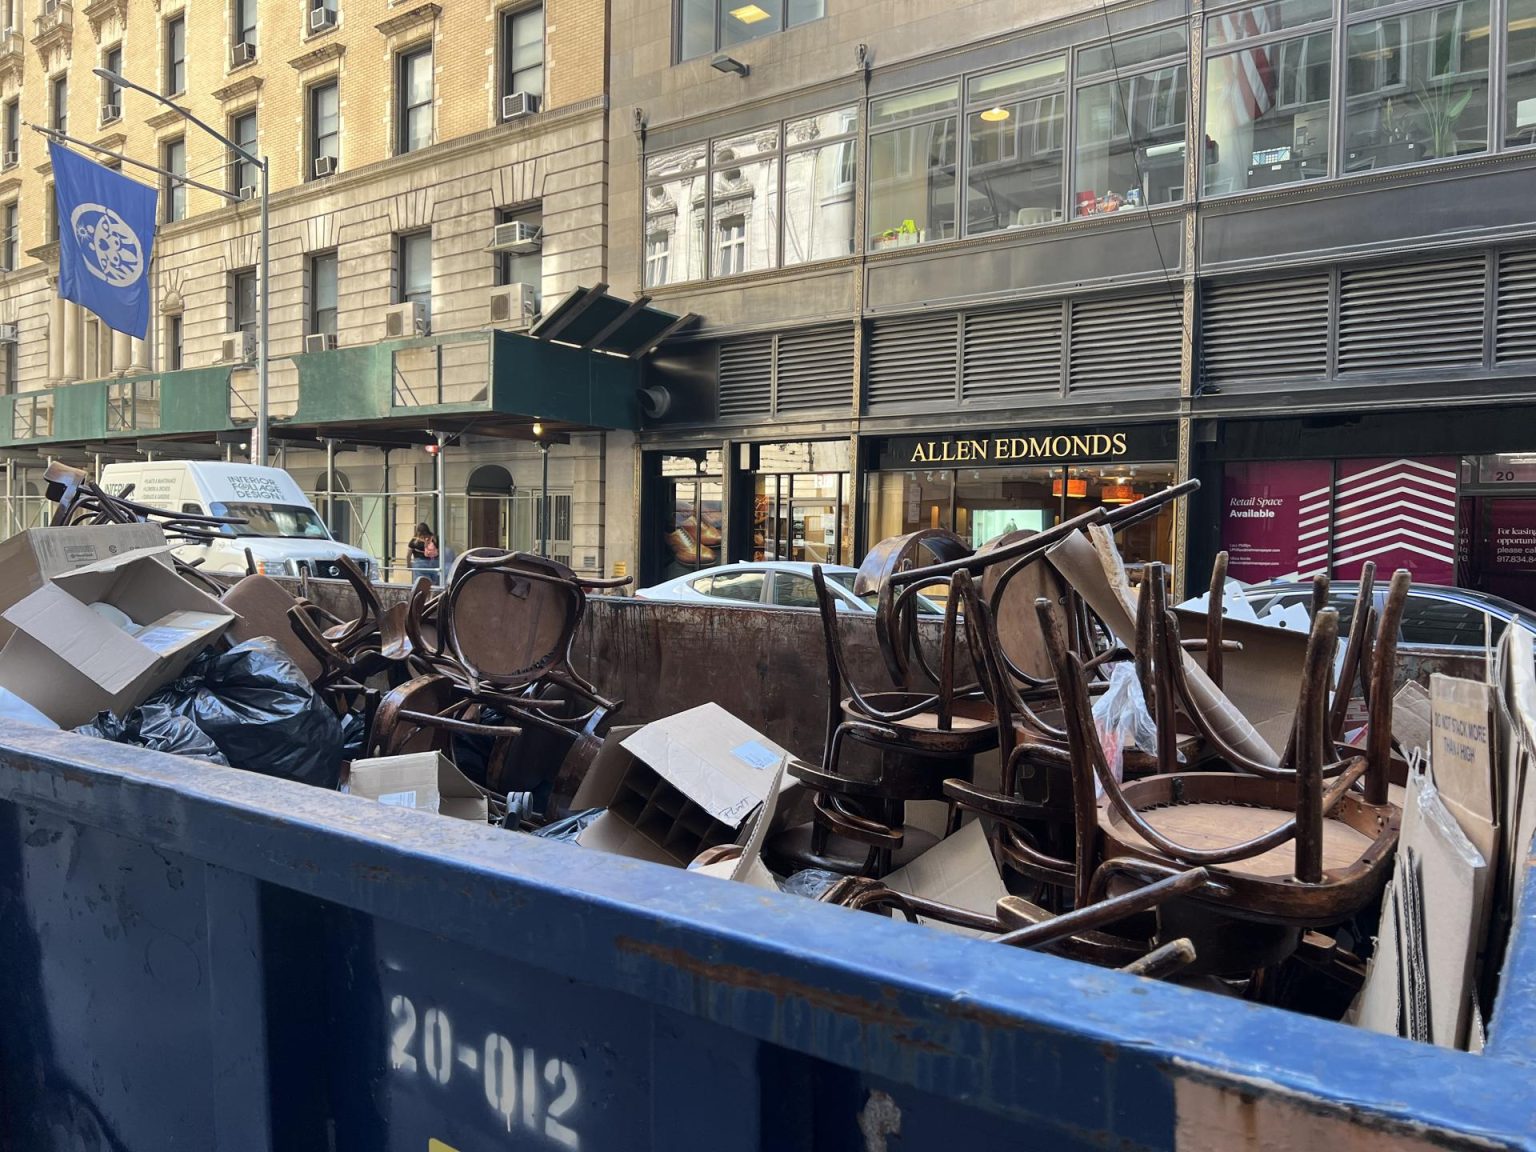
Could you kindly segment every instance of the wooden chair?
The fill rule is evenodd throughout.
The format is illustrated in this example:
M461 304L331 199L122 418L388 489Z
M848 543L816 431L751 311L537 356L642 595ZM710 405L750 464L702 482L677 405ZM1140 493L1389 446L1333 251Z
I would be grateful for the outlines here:
M932 838L905 827L904 808L907 801L944 800L943 781L961 761L968 776L970 758L996 745L995 716L978 680L957 684L957 596L949 596L944 613L936 691L901 689L862 690L850 675L840 633L840 616L819 564L812 569L825 643L827 664L827 718L823 757L819 768L795 763L789 771L813 792L815 818L809 829L792 829L770 845L770 852L797 858L802 863L878 876L890 870L898 849L910 856L932 844ZM842 762L844 743L849 738L880 753L880 773L871 780L847 772ZM868 848L863 861L827 855L832 835ZM795 837L808 837L808 844L795 843Z

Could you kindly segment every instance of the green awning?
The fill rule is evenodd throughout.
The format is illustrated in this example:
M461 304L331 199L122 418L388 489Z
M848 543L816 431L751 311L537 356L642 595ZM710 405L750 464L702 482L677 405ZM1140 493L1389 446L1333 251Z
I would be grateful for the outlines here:
M609 294L605 283L589 288L578 287L552 311L542 317L528 332L532 338L633 359L642 358L654 350L668 337L697 319L692 313L680 316L652 307L648 295L626 300Z

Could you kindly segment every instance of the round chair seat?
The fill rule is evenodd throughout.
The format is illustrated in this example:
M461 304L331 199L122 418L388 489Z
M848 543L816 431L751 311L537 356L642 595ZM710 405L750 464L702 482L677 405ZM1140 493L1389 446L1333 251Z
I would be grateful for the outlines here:
M842 701L842 711L845 722L864 722L888 727L913 740L914 746L936 751L945 750L940 748L929 749L925 745L951 743L956 745L955 751L981 751L996 744L996 715L991 703L983 699L962 699L954 702L949 729L939 729L937 710L925 710L903 720L891 721L868 716L850 696ZM897 712L930 698L929 694L898 691L865 694L863 698L873 709L884 713Z

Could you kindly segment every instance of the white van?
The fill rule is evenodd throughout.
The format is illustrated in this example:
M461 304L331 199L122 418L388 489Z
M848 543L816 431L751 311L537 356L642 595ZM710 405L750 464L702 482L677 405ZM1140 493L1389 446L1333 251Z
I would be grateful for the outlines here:
M333 540L320 515L290 475L282 469L247 464L199 461L111 463L102 469L101 486L111 494L121 495L132 485L127 498L138 503L183 513L244 519L247 523L226 528L224 535L207 543L191 543L173 549L184 560L202 559L204 571L244 575L247 569L246 550L250 551L260 571L273 576L308 574L320 578L339 578L338 556L348 556L373 578L380 576L376 565L365 552Z

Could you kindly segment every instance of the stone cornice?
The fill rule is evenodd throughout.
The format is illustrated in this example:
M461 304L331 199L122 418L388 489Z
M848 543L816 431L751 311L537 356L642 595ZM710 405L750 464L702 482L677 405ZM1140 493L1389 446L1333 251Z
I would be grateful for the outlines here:
M62 47L67 52L71 50L73 31L73 9L69 0L57 0L57 8L35 18L36 33L31 41L45 61L54 47Z
M126 27L127 0L92 0L81 9L91 25L93 35L100 41L102 28L108 18L114 15L118 18L119 27Z
M146 118L143 122L149 127L157 131L183 120L185 118L178 111L168 110Z
M289 64L296 71L301 72L321 66L331 61L340 59L345 52L345 44L332 42L289 60Z
M242 77L221 88L213 90L210 94L215 100L226 103L259 91L263 83L263 77L259 75L251 75Z
M438 3L427 3L388 18L376 25L377 29L386 36L392 37L415 28L435 21L442 9Z

